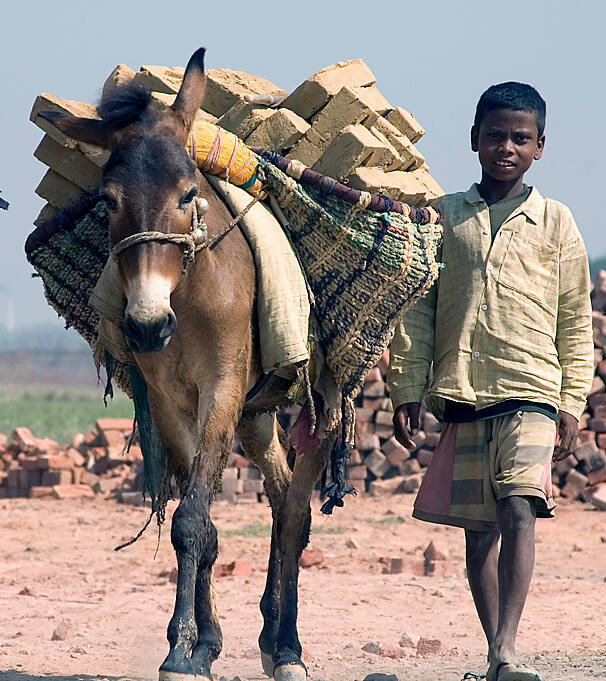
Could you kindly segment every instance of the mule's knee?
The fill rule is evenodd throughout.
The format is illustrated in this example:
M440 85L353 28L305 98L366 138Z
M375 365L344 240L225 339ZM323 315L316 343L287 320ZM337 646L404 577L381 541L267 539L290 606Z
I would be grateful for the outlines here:
M213 564L217 556L218 546L216 529L210 519L210 498L207 488L195 486L192 491L187 493L182 499L173 516L171 531L171 542L178 556L190 556L199 567L207 567Z

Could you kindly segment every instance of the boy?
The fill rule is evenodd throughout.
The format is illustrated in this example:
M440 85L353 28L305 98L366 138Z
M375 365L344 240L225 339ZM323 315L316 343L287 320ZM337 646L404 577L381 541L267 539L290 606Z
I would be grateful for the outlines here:
M419 423L419 405L433 368L426 404L444 423L441 438L415 502L414 518L465 528L468 580L478 615L489 644L487 681L541 681L537 672L519 664L515 649L516 634L533 571L535 517L552 517L551 460L564 459L575 447L578 424L593 377L593 351L589 269L584 245L569 210L560 203L542 197L537 190L524 184L524 175L534 161L540 159L544 148L545 102L533 87L511 81L490 87L479 100L471 133L471 149L478 154L483 175L468 191L445 196L437 206L445 218L441 260L445 266L434 289L404 317L391 344L390 381L396 438L410 449ZM465 678L480 678L484 675L467 674Z

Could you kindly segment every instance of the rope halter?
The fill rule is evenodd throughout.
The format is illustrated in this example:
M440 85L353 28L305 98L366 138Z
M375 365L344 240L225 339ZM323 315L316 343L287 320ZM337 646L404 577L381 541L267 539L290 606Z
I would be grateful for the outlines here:
M149 242L172 243L179 246L183 252L183 264L182 275L186 274L188 265L194 261L195 255L198 251L208 246L208 231L204 216L207 212L209 207L208 202L203 197L196 197L193 202L192 223L190 232L185 234L177 233L166 233L158 231L146 231L127 236L112 247L109 255L116 256L128 248L137 244Z

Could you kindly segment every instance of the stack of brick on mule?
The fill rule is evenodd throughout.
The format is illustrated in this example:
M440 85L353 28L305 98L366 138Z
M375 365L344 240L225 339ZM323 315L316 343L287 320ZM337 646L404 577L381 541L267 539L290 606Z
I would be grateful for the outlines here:
M198 119L215 123L240 137L248 146L276 151L355 188L384 194L393 199L416 205L424 205L442 195L442 190L431 176L424 158L414 145L426 132L411 113L388 102L377 88L375 76L362 60L356 59L328 66L310 77L289 94L263 78L238 71L223 69L207 69L206 95ZM47 201L36 221L37 225L52 217L58 210L77 200L84 190L93 191L100 182L102 167L110 154L104 149L68 138L51 124L37 116L41 111L52 110L97 118L96 108L90 104L62 99L48 93L37 96L29 118L46 133L33 155L49 168L35 192ZM108 77L103 90L134 79L152 92L154 104L161 109L173 102L181 84L184 69L180 67L144 66L136 73L126 65L119 65Z

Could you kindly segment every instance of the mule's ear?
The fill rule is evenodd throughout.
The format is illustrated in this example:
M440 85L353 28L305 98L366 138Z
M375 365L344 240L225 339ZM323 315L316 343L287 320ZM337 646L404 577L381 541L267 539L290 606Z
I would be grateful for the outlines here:
M53 111L43 111L38 114L39 117L50 123L57 128L67 136L79 141L88 142L106 148L109 146L109 137L106 129L102 121L97 119L78 117L65 113Z
M182 84L176 99L171 108L183 119L186 129L186 135L190 131L195 119L196 113L202 103L205 93L204 57L205 53L205 48L199 48L191 57L186 68Z

